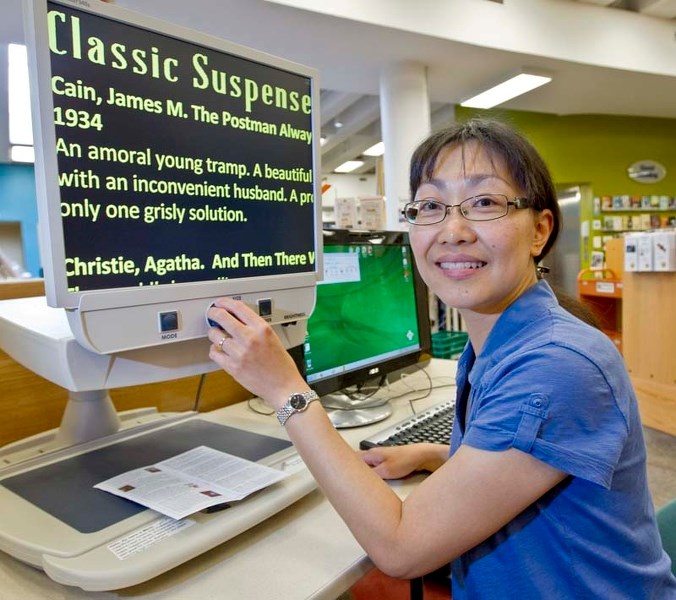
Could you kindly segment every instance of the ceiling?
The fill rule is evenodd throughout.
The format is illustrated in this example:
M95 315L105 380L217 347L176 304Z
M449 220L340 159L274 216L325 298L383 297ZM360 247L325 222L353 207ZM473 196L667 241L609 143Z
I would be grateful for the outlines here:
M676 75L605 66L460 42L399 27L391 27L285 6L284 0L192 0L185 2L162 0L116 0L117 4L318 68L321 76L321 125L326 142L322 149L322 171L329 172L345 160L357 158L366 148L380 140L379 76L384 66L399 61L416 61L426 66L433 126L452 119L455 105L500 80L502 76L528 67L554 74L553 82L505 104L501 108L559 114L608 114L676 118ZM656 20L671 25L674 59L676 55L676 0L501 0L555 6L563 2L575 5L577 11L605 11L604 16L622 14L627 28L627 43L649 44L649 40L631 40L631 18ZM21 0L3 0L3 18L0 24L0 42L22 42ZM414 6L407 0L391 0L391 7L403 10L427 5L433 0L418 0ZM351 4L346 1L314 3L324 11L330 5ZM371 172L375 161L367 158L361 172ZM496 0L473 0L478 4ZM336 120L343 126L335 128Z

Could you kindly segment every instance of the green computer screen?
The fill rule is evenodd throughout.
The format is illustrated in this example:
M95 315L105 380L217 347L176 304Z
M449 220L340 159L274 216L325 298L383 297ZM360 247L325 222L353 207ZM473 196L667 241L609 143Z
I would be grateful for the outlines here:
M414 275L410 248L407 244L393 245L366 244L324 245L324 281L318 285L316 307L309 321L305 349L306 374L308 383L374 365L395 357L417 352L421 349Z

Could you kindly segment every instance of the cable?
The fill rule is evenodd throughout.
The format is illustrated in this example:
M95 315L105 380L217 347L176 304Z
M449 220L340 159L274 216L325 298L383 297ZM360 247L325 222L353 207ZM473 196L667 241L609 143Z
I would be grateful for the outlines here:
M413 414L417 414L414 403L429 397L433 390L447 387L451 388L455 387L455 382L436 385L425 368L417 365L417 371L411 375L404 374L399 381L410 389L400 394L383 398L381 402L369 403L368 408L382 406L393 400L399 399L413 393L424 392L422 395L411 398L407 401ZM361 403L373 397L384 387L391 387L386 375L382 375L376 386L367 394L357 397L361 390L368 388L367 381L357 386L355 391L342 390L343 394L356 403L354 406L335 406L322 402L325 409L329 409L345 411L358 410L364 408ZM275 414L275 410L268 410L254 406L255 401L267 407L260 398L254 397L247 400L247 407L254 413L265 416L271 416ZM424 374L429 384L424 390L411 387L405 380L420 372Z
M447 383L438 385L434 385L434 381L424 367L420 366L414 375L402 375L401 382L409 388L409 390L398 395L389 397L388 400L395 400L406 396L410 394L425 391L422 395L412 398L408 400L410 408L413 414L417 414L414 403L429 397L433 390L448 387L455 387L455 383ZM427 379L429 386L424 390L413 388L404 380L419 373L423 373Z
M267 416L271 416L275 414L275 411L271 409L265 410L257 408L253 405L254 400L262 403L266 406L261 399L257 397L254 397L247 400L247 407L253 412L260 415Z
M202 373L200 377L193 406L193 411L198 412L201 401L201 397L207 373ZM270 416L276 413L272 410L264 410L254 407L252 403L255 399L262 403L263 401L259 398L254 397L247 400L247 405L249 409L258 414L265 416Z
M204 383L206 377L206 373L202 373L199 380L194 403L193 406L193 412L199 412L199 408L201 401L201 395Z

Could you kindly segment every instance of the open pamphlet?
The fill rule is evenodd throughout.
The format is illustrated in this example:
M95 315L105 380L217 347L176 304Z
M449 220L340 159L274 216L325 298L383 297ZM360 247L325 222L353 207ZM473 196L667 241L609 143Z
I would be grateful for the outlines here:
M278 470L204 446L200 446L159 463L129 471L97 484L93 487L138 503L175 519L181 519L195 512L211 507L243 499L250 494L282 480L287 474Z

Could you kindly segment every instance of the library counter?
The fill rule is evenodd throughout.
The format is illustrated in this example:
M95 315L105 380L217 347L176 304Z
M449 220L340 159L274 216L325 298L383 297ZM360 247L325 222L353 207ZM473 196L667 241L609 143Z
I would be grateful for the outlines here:
M315 490L272 517L225 543L145 583L115 591L93 592L52 582L43 572L0 552L0 600L111 600L124 598L150 600L220 600L224 598L296 600L306 598L331 600L343 593L372 568L371 563L346 526L320 491ZM388 420L365 427L341 430L346 440L355 448L362 439L412 414L410 400L424 395L430 384L426 375L419 371L392 385L386 392L392 399L393 414ZM244 402L208 413L211 420L265 434L279 431L279 426L275 417L258 415ZM413 403L417 411L454 398L455 361L433 359L427 370L434 386L432 394ZM390 483L400 496L406 496L420 480L421 475Z

